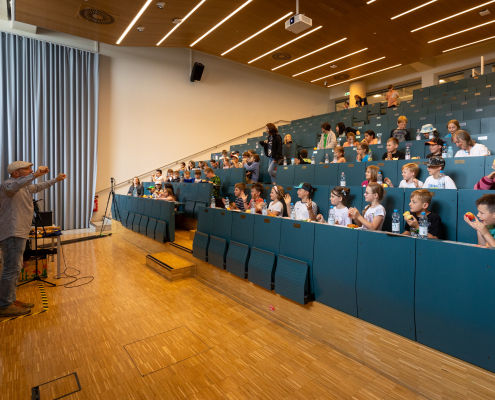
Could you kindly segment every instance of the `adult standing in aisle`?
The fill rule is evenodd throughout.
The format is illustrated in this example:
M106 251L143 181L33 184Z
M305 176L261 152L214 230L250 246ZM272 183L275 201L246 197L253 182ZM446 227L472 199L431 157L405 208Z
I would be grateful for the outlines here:
M35 304L27 303L16 300L16 291L23 260L23 255L33 219L34 208L32 195L48 188L57 182L67 179L65 174L60 174L54 179L37 184L31 184L32 181L48 173L49 169L41 165L35 173L31 168L32 163L17 161L10 164L7 169L10 177L0 185L0 247L3 258L3 268L0 283L0 317L10 317L24 315L30 313Z
M266 156L269 157L269 161L268 172L271 178L272 185L276 183L276 169L279 162L283 159L282 154L282 140L277 128L274 124L268 123L266 126L266 132L269 135L267 140L258 142L264 149Z

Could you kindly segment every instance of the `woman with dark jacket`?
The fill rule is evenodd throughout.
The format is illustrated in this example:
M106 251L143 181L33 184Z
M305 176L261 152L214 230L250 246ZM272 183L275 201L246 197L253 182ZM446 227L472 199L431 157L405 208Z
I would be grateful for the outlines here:
M143 196L144 192L144 189L140 182L139 178L138 177L134 177L133 179L133 183L130 187L128 191L128 195L133 195L135 192L137 197L142 196Z
M276 169L279 162L283 159L282 152L282 139L278 132L277 126L269 122L266 126L266 132L269 135L267 141L259 141L260 145L264 148L265 154L269 159L269 163L268 172L271 178L272 184L276 184Z

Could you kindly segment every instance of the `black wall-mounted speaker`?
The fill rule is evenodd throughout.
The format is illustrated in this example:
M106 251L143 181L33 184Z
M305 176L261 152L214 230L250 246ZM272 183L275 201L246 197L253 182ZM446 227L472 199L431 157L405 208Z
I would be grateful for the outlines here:
M191 74L191 79L190 77L191 82L198 81L200 81L203 73L204 67L204 65L200 63L196 62L195 61Z

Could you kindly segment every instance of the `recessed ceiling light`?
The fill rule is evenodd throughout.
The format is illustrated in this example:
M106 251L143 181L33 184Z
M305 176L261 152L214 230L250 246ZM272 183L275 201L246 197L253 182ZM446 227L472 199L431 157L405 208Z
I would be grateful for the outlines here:
M246 2L230 14L216 25L207 32L193 43L189 46L191 47L195 45L196 44L213 31L229 19L234 15L241 10L246 6L254 0L249 0Z
M440 78L439 83L445 83L445 80L441 79Z
M321 67L332 63L336 61L340 60L358 53L364 51L368 49L369 48L365 48L352 53L348 54L342 57L332 60L328 62L312 68L301 72L294 75L292 76L294 77L305 73Z
M377 0L371 0L369 1L365 4L370 4L374 2L375 1Z
M322 26L320 26L316 28L284 44L252 60L247 63L249 64L267 55L268 55L281 48L310 34L322 28Z
M383 95L377 94L372 97L376 98L380 97Z
M414 8L400 14L391 18L391 20L395 19L402 16L414 11L428 5L433 3L437 1L438 0L433 0L427 3L426 3Z
M158 46L178 28L182 23L186 21L188 17L194 13L206 0L203 0L195 6L184 18L183 17L180 23L179 23L168 32L157 44L157 46Z
M280 22L294 13L290 12L289 13L285 15L276 21L246 39L230 49L225 52L221 54L223 56L241 45L245 43L253 38L271 27Z
M279 66L272 69L272 71L287 65L291 63L299 60L308 56L316 53L327 48L339 43L347 39L348 38L344 38L339 40L321 48L302 56L288 62L284 64Z
M336 75L349 70L356 68L384 59L386 57L382 57L377 59L369 61L365 63L348 68L344 70L338 71L340 72L333 73L329 75L313 80L310 82L314 82L331 76Z
M116 43L116 44L120 44L127 34L137 21L139 18L141 16L152 1L153 0L147 0L147 1L135 17L121 36Z
M439 23L455 17L474 10L479 9L479 8L484 6L495 2L495 0L492 0L488 2L469 9L442 19L426 25L415 29L410 32L415 32L417 31L428 27Z
M453 48L444 51L442 52L447 52L464 47L479 43L485 41L492 39L495 39L495 36L494 36L487 38L483 39L473 42L466 44Z
M348 80L337 83L336 84L327 86L327 87L331 87L342 84L343 83L358 79L363 77L378 73L383 71L391 69L402 65L403 64L398 64L393 66L385 68L381 70L375 71L371 73L359 76L360 77L354 77Z
M330 65L330 68L335 69L333 68L337 68L337 65L333 64L334 65Z
M491 24L495 22L495 20L493 20L486 23L475 26L461 31L459 31L449 35L429 41L428 43L430 43L444 39L455 35L469 31L486 25Z

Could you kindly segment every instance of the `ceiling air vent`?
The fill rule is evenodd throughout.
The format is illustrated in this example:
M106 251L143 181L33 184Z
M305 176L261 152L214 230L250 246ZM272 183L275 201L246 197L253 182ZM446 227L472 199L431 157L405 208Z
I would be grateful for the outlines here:
M339 74L334 77L335 80L345 80L350 79L350 75L346 74Z
M273 59L283 61L289 60L291 57L291 55L287 53L274 53L272 56Z
M99 25L104 26L113 25L118 18L118 16L96 8L95 7L91 7L87 5L81 5L79 10L78 17L89 22Z

